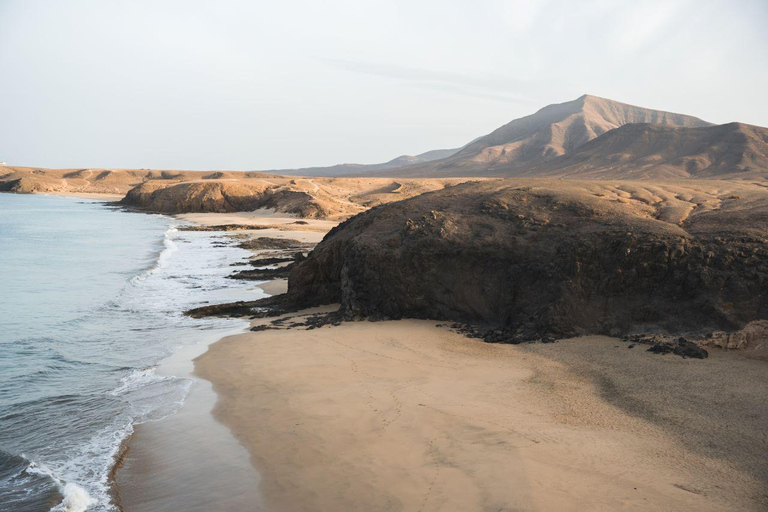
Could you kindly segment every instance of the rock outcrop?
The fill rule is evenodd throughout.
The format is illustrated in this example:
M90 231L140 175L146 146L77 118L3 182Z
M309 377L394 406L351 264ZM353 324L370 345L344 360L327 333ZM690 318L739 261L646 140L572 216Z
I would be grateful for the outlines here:
M741 350L750 348L755 349L759 349L768 344L768 320L756 320L746 325L743 329L733 332L715 331L700 343L704 345L714 346L726 349L736 349Z
M768 195L763 187L745 185L737 194L725 188L683 189L675 186L627 184L618 195L614 184L504 180L460 185L392 204L376 207L337 226L290 275L288 295L280 300L299 307L338 302L345 317L446 319L488 326L511 341L541 338L560 338L585 333L618 335L635 332L702 333L717 330L732 331L768 315ZM690 197L690 210L675 202Z
M241 211L251 211L264 208L308 218L346 218L378 204L401 200L427 191L438 190L448 185L467 180L397 180L377 178L371 179L349 178L320 178L308 179L263 175L259 177L255 174L247 179L211 179L175 182L155 180L147 181L128 191L121 204L149 211L171 214L201 212L223 213Z
M120 203L129 206L137 206L149 211L165 213L185 213L189 212L220 213L243 211L251 211L263 208L270 208L280 212L311 218L324 218L336 213L325 204L306 191L291 189L287 187L268 184L261 181L253 183L237 181L214 181L184 182L168 186L164 182L148 181L130 190Z

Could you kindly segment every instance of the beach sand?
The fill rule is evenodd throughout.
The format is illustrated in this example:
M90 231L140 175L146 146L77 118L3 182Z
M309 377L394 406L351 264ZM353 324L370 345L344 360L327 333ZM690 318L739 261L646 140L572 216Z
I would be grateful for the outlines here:
M86 199L102 200L107 201L112 201L116 202L121 200L124 196L123 194L80 192L68 192L57 191L53 192L45 192L41 194L64 196Z
M217 401L210 382L193 376L193 359L208 350L206 345L192 345L183 348L159 365L156 374L195 379L180 411L160 421L135 426L135 433L127 442L120 465L114 473L117 501L125 512L154 512L199 511L236 512L265 510L259 488L260 475L249 460L249 454L227 427L216 420L210 413ZM316 244L335 223L314 220L295 225L297 218L264 211L232 214L193 214L177 216L192 223L203 225L240 224L270 227L246 232L257 237L289 238ZM254 282L254 287L270 295L283 293L287 287L287 280L279 279L262 283ZM232 236L240 236L247 231L235 231L226 233ZM262 251L254 251L256 256Z
M268 508L281 511L352 510L473 510L610 511L619 510L689 511L766 509L766 437L768 414L764 400L768 386L764 363L717 351L707 361L655 355L608 337L586 337L543 345L493 345L464 337L429 321L404 320L383 322L356 322L310 330L297 328L250 333L224 338L196 360L196 374L212 382L219 399L213 412L248 449L262 477L261 490Z

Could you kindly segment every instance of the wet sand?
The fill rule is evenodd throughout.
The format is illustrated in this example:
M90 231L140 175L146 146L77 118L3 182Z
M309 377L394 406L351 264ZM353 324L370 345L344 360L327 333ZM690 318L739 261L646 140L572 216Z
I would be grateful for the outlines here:
M311 330L300 328L255 332L225 338L196 360L196 374L211 381L219 398L214 413L246 447L262 475L261 490L269 510L291 511L312 510L504 510L579 511L650 510L687 511L758 510L766 508L766 440L768 376L764 363L717 351L706 361L655 355L608 337L587 337L544 345L493 345L463 337L429 321L408 321L358 322Z
M265 510L258 491L260 476L249 461L248 453L226 428L210 415L217 399L208 381L195 379L183 407L174 415L160 421L138 425L128 444L122 465L117 472L118 498L123 509L130 512L222 511L229 512ZM192 377L192 359L207 350L206 345L196 345L183 348L159 366L157 374Z
M159 421L138 425L133 436L128 440L121 464L115 473L117 499L125 512L175 512L181 510L188 512L238 512L266 510L260 495L260 475L250 461L249 453L224 424L216 420L211 413L217 398L210 383L193 375L193 360L208 349L208 345L196 345L183 348L159 365L156 374L192 378L193 383L182 408L176 414ZM238 214L194 214L178 216L191 222L207 225L218 225L231 223L270 226L251 233L257 236L295 239L310 242L319 242L326 230L326 221L313 221L307 224L295 224L296 218L263 211ZM268 295L283 293L288 283L283 279L253 285ZM234 237L243 231L228 233Z

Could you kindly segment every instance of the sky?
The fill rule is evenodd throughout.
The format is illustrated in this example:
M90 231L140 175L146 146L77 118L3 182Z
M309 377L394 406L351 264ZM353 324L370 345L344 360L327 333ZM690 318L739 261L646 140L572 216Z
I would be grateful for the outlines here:
M346 163L374 163L434 149L457 147L548 104L570 101L586 93L646 107L694 115L715 123L739 121L768 127L768 0L652 0L648 1L498 0L381 1L377 0L206 1L188 0L0 0L0 160L12 165L64 168L107 167L119 168L268 170Z

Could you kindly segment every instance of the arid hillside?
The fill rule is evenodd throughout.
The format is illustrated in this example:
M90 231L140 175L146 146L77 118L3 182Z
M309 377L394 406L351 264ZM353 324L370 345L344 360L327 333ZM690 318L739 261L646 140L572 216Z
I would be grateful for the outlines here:
M2 166L0 170L0 191L20 193L91 193L124 195L131 189L147 181L154 181L170 184L193 180L237 180L260 179L270 176L264 173L236 171L207 171L110 169L104 168L52 169L28 167Z
M6 167L0 171L0 191L19 193L84 193L125 195L120 204L154 212L174 214L179 213L250 211L263 207L304 217L341 219L354 215L374 206L404 199L466 181L470 178L454 179L331 178L307 178L275 175L257 172L227 171L178 171L99 169L53 169Z
M388 171L375 172L380 175L423 177L452 176L515 176L520 172L570 153L590 141L612 130L628 124L642 123L661 124L680 127L704 127L712 124L695 117L643 108L589 95L585 95L575 100L547 106L532 115L517 119L470 143L455 155L436 161Z
M629 124L608 132L562 157L519 171L519 176L540 176L577 177L581 179L633 179L706 178L752 180L762 181L768 177L768 129L739 123L730 123L705 127L676 127L668 125L640 124Z
M270 177L266 176L260 179L238 180L205 180L187 181L169 185L165 182L148 181L129 191L121 203L127 206L138 207L148 211L167 213L218 212L251 211L264 208L308 218L320 218L341 219L354 215L374 206L404 199L466 181L468 179L429 179L345 178L312 178Z

